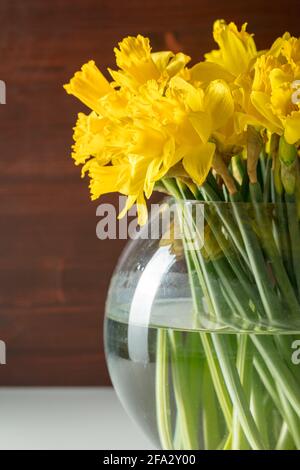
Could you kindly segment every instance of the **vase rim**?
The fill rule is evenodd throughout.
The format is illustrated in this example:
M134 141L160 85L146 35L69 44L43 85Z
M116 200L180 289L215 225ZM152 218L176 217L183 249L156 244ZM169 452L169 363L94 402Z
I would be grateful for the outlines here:
M295 201L267 202L261 201L258 202L250 201L222 201L218 200L214 201L209 201L193 199L177 199L172 196L166 196L161 202L171 201L175 201L175 203L190 204L197 204L209 206L214 206L218 205L223 206L232 206L234 205L251 207L252 206L268 207L285 206L293 206L298 203L295 199Z

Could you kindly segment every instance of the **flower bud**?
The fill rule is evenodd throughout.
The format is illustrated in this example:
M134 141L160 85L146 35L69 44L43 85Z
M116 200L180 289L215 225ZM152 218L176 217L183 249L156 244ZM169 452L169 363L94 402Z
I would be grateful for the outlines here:
M283 186L285 190L288 194L294 194L296 186L297 176L297 150L295 146L287 143L283 136L281 137L279 143L279 153L278 151L281 167L281 179Z

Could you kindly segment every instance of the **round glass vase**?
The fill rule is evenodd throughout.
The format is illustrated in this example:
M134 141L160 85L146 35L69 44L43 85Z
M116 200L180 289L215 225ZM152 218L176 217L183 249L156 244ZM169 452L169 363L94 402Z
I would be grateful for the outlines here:
M266 204L182 201L169 198L164 202L124 250L112 278L106 305L105 332L105 350L111 380L123 405L157 448L182 450L211 449L261 450L266 449L300 449L300 230L295 204Z

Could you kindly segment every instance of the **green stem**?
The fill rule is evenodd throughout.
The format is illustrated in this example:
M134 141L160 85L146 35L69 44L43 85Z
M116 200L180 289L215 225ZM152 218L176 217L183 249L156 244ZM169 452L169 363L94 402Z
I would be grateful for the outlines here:
M240 377L241 383L245 391L245 394L249 404L250 403L251 387L252 365L252 361L251 344L249 344L249 340L248 335L244 334L240 334L237 338L238 343L237 356L237 369ZM244 434L241 427L238 414L236 408L233 413L232 440L232 450L241 450L246 449L248 444Z
M210 368L207 363L203 375L202 399L203 401L202 405L203 413L203 422L204 448L207 450L212 450L217 449L222 439L220 428L220 419L218 411L218 406L217 399L212 379L211 378Z
M228 341L220 335L216 334L212 334L214 346L218 355L219 361L224 374L224 379L229 393L237 413L243 430L249 443L254 450L261 450L265 449L265 446L249 408L249 407L236 367L232 363L230 350Z
M156 369L156 407L158 431L163 449L168 450L172 450L173 448L171 421L170 396L169 393L169 376L168 365L169 361L168 354L168 345L167 330L159 329L157 333L157 351L156 356L157 360Z
M250 193L252 197L252 201L255 211L257 224L259 228L259 232L262 243L265 250L271 263L271 266L281 292L290 310L291 315L300 315L299 304L288 276L285 270L282 260L278 251L273 237L272 230L271 220L268 213L268 206L262 204L261 200L260 187L256 184L250 184Z
M276 213L275 221L279 237L280 249L281 256L286 270L292 282L294 282L295 278L293 270L292 255L288 230L287 206L282 199L282 196L277 193L274 186L274 193L275 201L274 206Z
M231 429L232 423L232 404L225 384L223 375L218 361L215 354L213 352L213 346L211 342L211 335L207 333L199 333L202 341L203 348L205 353L209 368L212 380L219 402L221 408L224 416L225 421L229 430Z
M298 449L300 448L300 436L299 417L298 417L289 403L285 395L279 385L277 385L277 389L279 397L281 401L283 411L284 411L285 416L285 420L293 438L295 444Z
M246 211L241 208L238 203L233 200L232 203L237 223L239 227L246 249L253 274L256 280L262 303L264 307L267 316L269 320L277 319L281 318L281 309L277 297L272 288L270 279L266 267L265 262L257 236L254 232L249 216Z
M294 442L289 431L287 424L283 421L281 431L276 446L276 450L293 450L295 449Z
M207 359L211 380L229 431L227 441L219 444L236 448L244 447L243 441L244 436L254 450L268 448L268 436L264 424L259 418L259 397L253 390L257 379L247 386L244 364L246 352L243 341L239 342L238 359L237 364L233 363L230 342L219 334L200 332L202 346ZM285 270L285 266L281 265L274 239L269 247L264 245L262 250L259 238L253 228L248 215L243 212L240 204L233 199L235 221L222 211L218 213L221 221L245 263L243 271L255 277L259 296L268 319L272 321L282 318L280 289L274 288L266 263L265 254L272 261L277 282L280 286L281 294L288 299L290 309L294 311L296 307L293 290ZM231 312L241 318L246 312L245 293L250 300L246 282L242 283L241 299L232 290L231 278L237 276L240 269L230 256L219 260L211 259L208 263L203 257L201 249L189 250L185 245L185 236L189 241L194 231L194 223L184 214L182 223L185 235L183 241L190 279L191 288L196 314L200 314L205 311L196 286L195 274L205 297L208 309L212 317L226 324L226 312ZM281 446L288 445L288 433L279 420L281 415L288 428L289 433L299 447L299 443L295 426L300 416L300 401L298 397L299 386L289 368L285 364L281 354L274 345L272 338L251 334L250 338L256 348L254 364L265 387L276 407L276 433L277 445ZM189 392L186 386L186 374L178 356L181 347L172 336L175 332L170 332L173 363L172 369L175 395L182 430L181 440L185 448L191 448L195 445L197 433L191 409L184 402L183 397L189 397ZM166 181L166 187L179 201L186 197L174 181ZM224 253L225 243L222 238L215 237ZM274 378L279 391L270 386L270 376ZM255 212L261 230L261 212ZM278 255L279 262L274 260L274 253ZM266 232L269 236L270 227L266 227ZM217 229L212 228L212 232L216 235ZM206 441L209 441L206 427ZM253 400L250 405L250 393ZM194 391L191 396L195 397ZM234 411L232 415L232 404Z
M273 343L272 338L266 337L262 337L259 335L251 335L251 339L259 352L271 373L299 417L300 417L300 404L299 387L288 367L286 366Z
M297 213L296 201L294 196L286 194L286 206L288 222L290 240L291 248L291 255L294 273L296 280L296 284L297 288L298 298L300 298L300 238L299 225Z
M180 418L181 436L184 449L189 450L196 450L198 447L198 432L197 430L194 411L191 403L189 399L189 385L185 375L186 373L186 365L182 355L183 347L181 340L181 332L169 330L169 337L171 346L172 366L173 364L172 371L175 396L178 414Z
M231 429L232 419L232 404L225 385L223 375L213 350L209 334L199 332L202 344L208 363L213 383L228 429ZM188 250L185 242L185 238L183 237L184 250L187 264L191 290L193 300L196 312L201 312L201 306L195 287L195 283L193 277L193 265L195 269L203 292L208 303L209 309L211 312L213 311L211 303L197 258L196 252L193 250ZM171 194L178 198L178 202L183 204L184 203L180 200L181 194L174 184L168 180L164 180L164 183ZM183 224L183 229L188 230L188 225Z
M250 408L252 412L255 421L264 441L267 445L268 450L270 448L269 441L268 428L270 425L267 414L266 407L266 390L263 385L257 372L254 367L254 356L252 353L252 386L250 391L251 395L250 400ZM274 408L272 400L271 403L272 407L271 414Z
M207 184L204 184L202 188L201 187L203 193L207 194L210 202L215 202L214 208L215 206L216 211L237 248L243 259L243 260L247 267L251 267L249 261L243 242L242 238L239 232L235 228L236 224L235 224L231 213L228 213L225 206L218 203L219 201L216 194L214 192Z

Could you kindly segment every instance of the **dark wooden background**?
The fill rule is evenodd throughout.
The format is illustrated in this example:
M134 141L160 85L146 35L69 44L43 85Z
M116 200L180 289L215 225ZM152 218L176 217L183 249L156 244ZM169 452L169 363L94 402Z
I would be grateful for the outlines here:
M102 69L113 65L113 46L126 35L140 33L150 36L155 49L181 48L196 59L201 58L203 52L212 48L211 30L214 19L219 18L241 22L248 21L249 27L255 34L259 47L268 47L275 36L289 30L295 35L299 35L300 0L273 1L251 0L247 2L215 0L0 0L0 79L7 83L7 104L0 107L0 338L7 342L7 365L0 367L0 385L96 385L109 383L102 348L102 324L105 297L110 276L123 245L121 241L98 241L95 234L96 220L95 212L96 204L89 201L87 182L80 179L78 170L69 158L72 130L77 112L84 109L75 99L66 95L61 87L85 61L93 57Z

